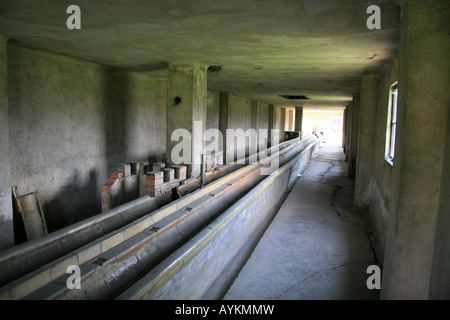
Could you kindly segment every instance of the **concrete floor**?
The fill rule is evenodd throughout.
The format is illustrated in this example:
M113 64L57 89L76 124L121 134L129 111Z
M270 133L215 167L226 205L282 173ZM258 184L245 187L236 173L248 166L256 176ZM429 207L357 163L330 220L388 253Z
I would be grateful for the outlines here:
M371 233L367 213L352 206L354 182L346 176L347 167L341 147L323 146L317 155L310 163L295 185L243 268L225 295L223 300L271 300L275 299L290 300L340 300L379 299L379 290L369 290L365 285L370 274L366 274L367 266L377 264L372 248L375 242Z

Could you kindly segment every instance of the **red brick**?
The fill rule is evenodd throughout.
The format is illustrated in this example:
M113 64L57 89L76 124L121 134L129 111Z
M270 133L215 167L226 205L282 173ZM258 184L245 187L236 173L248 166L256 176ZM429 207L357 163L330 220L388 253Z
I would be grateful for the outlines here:
M154 181L148 180L147 181L147 186L157 186L162 185L164 181L162 180L164 179L159 179L157 180L152 180Z
M162 179L163 175L163 172L161 171L152 171L147 174L147 175L149 178L156 177L161 177Z
M111 178L118 179L118 178L122 178L124 173L122 172L114 172L111 174Z
M147 180L152 181L163 179L163 175L159 176L160 175L156 176L149 176L148 175Z

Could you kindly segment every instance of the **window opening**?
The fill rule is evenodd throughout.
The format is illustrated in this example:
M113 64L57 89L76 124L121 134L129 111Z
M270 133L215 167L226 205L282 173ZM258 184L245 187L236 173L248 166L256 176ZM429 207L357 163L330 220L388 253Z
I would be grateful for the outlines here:
M385 160L392 165L394 160L395 154L396 130L397 120L398 91L397 82L390 86L389 101L387 123L386 139L386 143Z

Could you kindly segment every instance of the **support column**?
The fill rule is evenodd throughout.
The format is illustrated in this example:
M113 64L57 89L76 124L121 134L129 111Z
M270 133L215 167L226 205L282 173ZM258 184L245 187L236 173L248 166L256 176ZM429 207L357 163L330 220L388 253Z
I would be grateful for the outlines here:
M179 129L185 129L189 131L191 135L191 153L188 165L188 177L196 177L200 175L201 165L201 155L204 151L203 134L206 129L206 107L207 85L207 74L206 67L195 63L191 65L178 65L174 64L169 66L168 87L167 129L167 160L169 164L173 164L171 152L173 148L181 141L171 141L171 136L174 130Z
M368 206L371 194L371 189L372 171L374 164L375 126L376 128L376 108L378 88L378 75L363 75L361 79L359 134L356 163L354 201L355 205L362 207Z
M441 283L448 278L448 268L445 272L447 278L439 279L433 275L433 257L445 238L440 239L437 233L439 212L446 215L450 212L448 202L442 203L442 182L445 155L446 135L448 126L449 98L449 62L450 50L448 36L449 5L447 0L426 1L416 0L403 1L401 16L399 62L397 136L395 157L393 161L393 175L386 240L381 296L384 299L417 299L444 298L430 295L430 287L433 283L432 279L448 293L450 289L449 283ZM446 235L449 229L449 219L443 219ZM448 262L448 245L444 255L439 260ZM439 209L440 204L446 208Z
M223 163L226 164L228 159L227 158L227 138L226 131L228 128L229 109L230 93L225 92L221 92L219 98L219 129L222 134L222 141L220 147L223 153Z
M258 113L259 115L260 101L258 100L252 100L252 115L251 128L255 130L256 132L256 136L255 136L253 141L250 141L251 147L250 145L249 151L254 150L256 154L260 151L261 147L260 148L261 142L262 141L259 141L258 131L260 128L259 118Z
M157 113L155 116L155 123L157 130L158 137L157 138L157 147L156 145L157 153L157 162L166 162L166 154L167 138L166 134L167 130L166 124L167 126L167 108L168 104L167 79L157 79L157 94L156 103Z
M273 131L275 128L275 107L273 104L269 104L269 108L268 127L268 147L271 147L272 145L272 141Z
M297 107L296 105L295 110L295 125L294 130L297 131L302 131L302 127L303 113L303 107Z
M259 100L252 100L252 113L251 124L251 128L258 130L259 123L258 122L258 114Z
M343 112L343 118L342 135L342 145L344 155L346 151L345 149L346 147L345 141L346 139L346 135L347 119L347 114L348 112L347 107L346 107Z
M351 133L350 140L351 138L349 153L349 159L348 163L349 165L348 176L353 179L355 179L356 171L356 164L358 148L359 130L359 124L360 102L360 94L358 93L353 94L352 112L352 116L351 123L352 121L351 129Z
M7 45L8 39L0 35L0 150L0 206L0 250L2 250L14 246L14 239L13 216L12 206L11 187L10 165L9 152L9 121L8 110L9 108L7 92Z
M351 142L352 122L352 111L353 101L349 101L349 102L346 108L346 126L345 147L345 161L349 162L350 156Z
M278 122L279 122L280 129L279 136L279 141L280 143L284 141L285 130L286 116L286 108L280 107L280 118Z

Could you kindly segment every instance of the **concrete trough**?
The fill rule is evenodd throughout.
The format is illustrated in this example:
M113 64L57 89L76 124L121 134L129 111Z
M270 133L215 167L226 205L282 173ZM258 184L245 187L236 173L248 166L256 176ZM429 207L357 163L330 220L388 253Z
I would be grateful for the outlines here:
M205 228L177 250L132 286L116 298L126 300L145 299L200 299L252 233L263 221L266 215L272 210L273 204L278 202L283 193L303 169L307 162L318 147L321 141L317 141L310 144L296 156L261 182L242 198L223 213Z
M118 296L134 283L139 283L141 278L160 264L171 254L188 243L195 234L202 234L210 228L203 229L214 220L221 217L221 213L247 193L253 193L252 188L264 178L258 171L265 166L258 164L252 164L237 170L192 193L150 213L71 252L46 264L0 288L0 299L110 299ZM68 265L76 265L81 267L83 290L68 290L65 280L70 276L66 272ZM280 152L280 161L284 162L292 154L298 154L300 147L304 147L306 140L286 143ZM283 166L278 172L286 172L287 167ZM284 188L278 188L274 195ZM251 228L244 228L247 233Z
M144 196L100 214L74 224L51 233L43 237L33 240L27 242L0 252L0 287L48 263L82 246L151 212L158 208L155 200L148 196Z
M69 249L63 250L59 247L65 243L68 235L76 234L77 226L84 232L93 232L91 226L97 226L93 230L99 232L102 228L102 216L108 216L106 212L100 216L99 220L89 221L83 224L71 226L39 239L38 243L30 241L19 248L19 246L4 252L2 261L6 271L4 275L8 274L14 280L0 288L0 299L22 299L45 286L47 287L44 291L48 292L48 286L53 286L57 282L62 282L61 278L67 278L66 270L69 265L82 265L89 261L97 259L99 255L106 254L108 250L135 236L144 230L179 211L183 211L194 202L209 194L214 190L222 186L233 184L233 180L246 175L252 170L256 169L257 165L251 165L240 169L216 181L212 184L196 191L167 205L141 217L122 227L100 237L89 234L93 239L83 246L79 246L61 257L61 253L65 253ZM116 213L121 212L120 208L135 208L137 200L111 210ZM12 269L13 264L24 267L27 272L21 271L20 276ZM90 265L85 271L91 271ZM49 262L45 265L43 261ZM29 260L31 256L34 260Z

